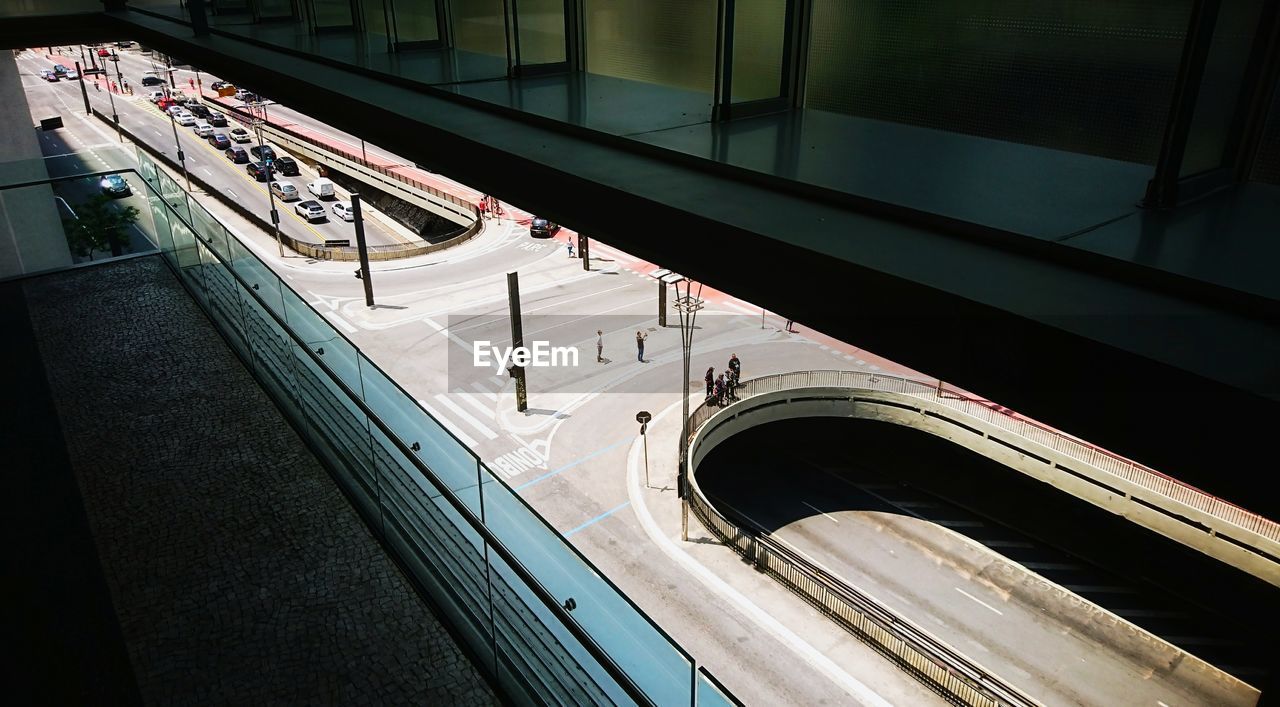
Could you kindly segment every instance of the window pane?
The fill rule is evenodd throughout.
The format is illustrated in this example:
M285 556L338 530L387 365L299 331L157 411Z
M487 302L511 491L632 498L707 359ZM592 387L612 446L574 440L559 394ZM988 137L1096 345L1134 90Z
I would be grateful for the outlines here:
M519 31L519 63L525 65L566 62L564 0L517 0L517 19Z
M314 25L318 28L343 27L351 27L353 23L350 4L349 0L313 0L314 18Z
M1159 153L1189 18L1191 0L1111 0L1105 2L994 0L976 5L970 0L814 0L806 107L1154 165Z
M787 0L737 0L734 13L734 34L732 82L732 102L774 98L780 95Z
M714 88L717 6L716 0L585 0L587 70L593 73L700 91L710 95Z
M502 0L454 0L451 5L454 28L454 45L459 50L496 56L506 56L506 31L503 4Z
M410 42L433 41L439 39L436 9L434 0L398 0L393 4L396 42Z
M1180 176L1189 176L1222 166L1225 159L1224 153L1234 124L1244 74L1249 57L1261 9L1261 0L1238 0L1223 4L1218 17L1198 96Z

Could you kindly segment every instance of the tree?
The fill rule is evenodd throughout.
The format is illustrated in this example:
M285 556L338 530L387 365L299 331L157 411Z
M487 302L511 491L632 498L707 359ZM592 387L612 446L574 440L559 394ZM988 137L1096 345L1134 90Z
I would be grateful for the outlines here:
M93 251L109 250L113 256L121 255L125 246L130 242L127 228L137 222L139 215L138 209L132 206L117 207L112 199L106 195L97 194L75 208L78 218L64 221L66 237L71 250L76 256L93 258Z

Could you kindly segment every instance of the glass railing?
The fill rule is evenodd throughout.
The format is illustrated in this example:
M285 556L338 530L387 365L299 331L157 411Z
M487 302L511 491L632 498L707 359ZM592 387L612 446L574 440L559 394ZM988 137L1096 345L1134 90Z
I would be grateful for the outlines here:
M516 702L615 704L732 704L736 702L694 660L430 414L241 243L145 153L139 152L140 175L146 186L146 212L164 257L235 349L328 467L363 518L465 641L496 684Z

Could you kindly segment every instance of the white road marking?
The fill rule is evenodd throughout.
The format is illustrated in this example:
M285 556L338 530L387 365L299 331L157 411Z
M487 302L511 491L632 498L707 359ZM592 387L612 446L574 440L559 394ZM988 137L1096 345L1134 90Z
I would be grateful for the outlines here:
M475 390L493 401L497 401L498 397L497 394L485 388L483 385L474 381L469 384L471 388Z
M456 388L453 392L460 398L478 411L482 415L494 420L494 412L492 408L488 408L478 401L475 396L464 391L460 388Z
M451 332L445 327L440 325L429 317L423 317L421 321L437 331L444 334L452 341L466 350L470 351L472 348L471 344L467 342Z
M225 191L233 197L237 199L239 198L237 194L232 190L229 188Z
M435 420L446 427L465 445L469 447L475 447L478 443L468 435L448 418L419 398L417 402L422 408L432 415Z
M802 501L800 502L824 516L833 522L838 524L839 522L836 518L824 512L820 509L806 502Z
M1001 611L981 600L975 597L962 589L958 587L954 587L956 591L967 597L995 613L1002 616L1003 614Z
M451 400L445 394L438 394L433 397L441 404L446 407L463 420L468 423L489 440L495 439L498 435L489 428Z
M207 174L211 177L213 177L213 173L210 169L206 167L207 168L203 168L206 173Z
M332 321L345 331L348 333L354 333L358 331L358 329L343 318L335 311L324 312L324 316Z

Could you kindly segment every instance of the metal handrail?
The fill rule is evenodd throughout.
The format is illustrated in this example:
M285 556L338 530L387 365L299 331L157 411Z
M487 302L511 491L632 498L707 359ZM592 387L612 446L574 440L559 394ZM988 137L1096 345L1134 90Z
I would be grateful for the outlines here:
M896 376L856 371L819 370L773 374L746 381L734 392L741 398L796 388L821 386L826 387L861 388L903 394L951 407L1087 464L1099 470L1272 541L1280 541L1280 523L1216 497L1198 488L1039 423L996 409L992 402L969 397L939 385ZM691 435L720 408L703 404L691 415L690 426Z

